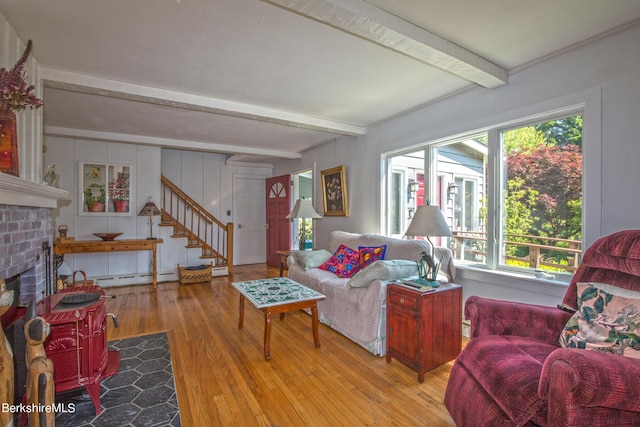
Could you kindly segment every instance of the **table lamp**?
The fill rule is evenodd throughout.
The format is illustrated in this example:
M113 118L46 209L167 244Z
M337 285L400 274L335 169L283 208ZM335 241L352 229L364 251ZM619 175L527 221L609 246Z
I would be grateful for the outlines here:
M302 198L297 200L292 211L284 218L291 219L302 219L302 229L301 236L299 244L300 246L300 250L304 250L306 248L304 247L306 238L305 219L309 218L313 219L317 219L322 218L315 210L313 206L309 200Z
M451 230L444 217L439 207L435 205L426 205L418 207L405 234L407 236L422 236L426 238L430 245L430 252L429 257L423 255L418 262L418 266L420 273L420 279L425 279L431 282L435 281L435 276L437 275L438 265L435 261L434 254L435 247L428 236L452 236ZM433 274L431 275L427 274L430 270Z
M56 283L56 292L66 287L66 282L67 278L73 274L69 266L63 261L56 269L57 274Z
M154 202L153 202L151 197L149 197L148 200L138 214L138 216L149 216L150 237L147 238L147 240L157 240L153 237L152 228L152 216L156 216L161 215L161 212Z

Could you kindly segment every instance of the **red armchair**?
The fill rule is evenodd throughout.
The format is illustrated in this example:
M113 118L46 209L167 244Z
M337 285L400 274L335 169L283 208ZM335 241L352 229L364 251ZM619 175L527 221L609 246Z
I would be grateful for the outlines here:
M471 339L457 358L451 371L444 402L458 427L470 426L640 426L640 360L627 357L579 349L560 348L559 336L571 314L558 308L495 300L471 296L465 304L465 317L471 321ZM563 299L563 305L577 309L576 282L608 283L622 288L640 291L640 230L629 230L616 233L600 239L587 249Z

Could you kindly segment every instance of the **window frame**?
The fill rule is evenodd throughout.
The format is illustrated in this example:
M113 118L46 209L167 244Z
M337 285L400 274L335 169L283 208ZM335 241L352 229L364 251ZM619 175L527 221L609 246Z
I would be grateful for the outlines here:
M602 235L602 213L601 209L602 191L602 170L601 163L602 149L601 132L602 122L601 87L588 89L558 98L528 105L493 117L493 124L465 132L459 133L425 142L409 144L403 148L381 153L381 162L383 169L391 157L424 149L425 153L425 177L433 177L437 172L431 165L436 159L434 148L465 139L473 138L486 133L488 144L487 171L499 170L496 163L500 160L499 139L502 131L525 126L572 115L581 114L583 119L582 140L583 170L582 185L583 189L582 230L582 250L586 248ZM486 264L471 263L474 267L501 274L509 273L510 269L499 266L498 250L500 223L497 218L501 178L494 172L488 172L484 191L487 195L487 255ZM550 282L566 285L573 275L569 274L556 274L556 278ZM432 197L435 186L434 179L429 179L430 185L425 187L425 197ZM382 188L383 200L381 218L385 218L384 210L386 194L386 189ZM467 262L456 260L457 266L464 266ZM532 274L529 268L526 278ZM383 229L388 231L383 220ZM522 269L516 273L524 273Z
M577 115L583 116L583 152L585 144L584 132L585 112L584 106L579 105L556 110L517 120L492 128L488 132L488 171L495 171L487 173L488 187L487 198L488 202L487 231L487 268L498 271L510 271L516 273L530 274L533 269L513 266L501 263L502 256L501 247L504 237L502 231L502 221L505 213L500 209L504 189L502 185L506 182L503 151L501 137L502 133L512 130L529 126L533 126L541 123ZM582 175L583 199L582 236L582 249L586 248L584 236L585 232L585 202L584 198L585 192L585 161L583 156ZM553 277L562 282L569 282L574 275L570 273L554 272Z

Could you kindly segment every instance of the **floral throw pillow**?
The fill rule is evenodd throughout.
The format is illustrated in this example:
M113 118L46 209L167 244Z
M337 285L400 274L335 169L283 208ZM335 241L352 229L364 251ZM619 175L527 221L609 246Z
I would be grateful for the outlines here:
M364 269L369 265L378 260L383 260L387 249L387 245L377 246L369 247L359 246L359 265L358 270Z
M612 285L595 283L577 283L577 300L578 310L568 321L560 337L561 347L586 349L636 358L640 358L640 337L638 328L640 324L640 293L616 287Z
M331 257L328 261L318 267L318 268L329 271L342 278L349 278L358 271L359 259L359 252L356 251L342 244Z

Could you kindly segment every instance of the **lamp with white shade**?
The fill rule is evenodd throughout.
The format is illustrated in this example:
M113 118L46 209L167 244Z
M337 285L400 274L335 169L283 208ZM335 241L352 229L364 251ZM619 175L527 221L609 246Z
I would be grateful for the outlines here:
M305 219L309 218L312 219L317 219L322 218L320 214L318 214L309 200L302 198L297 200L292 211L285 217L288 219L294 219L294 218L302 220L302 229L300 243L300 250L304 250L304 247L306 238Z
M426 238L430 245L430 249L431 265L424 267L427 260L426 256L417 261L421 277L429 281L434 281L437 274L438 264L435 262L434 253L435 248L429 236L452 236L451 230L439 207L435 205L426 205L418 207L405 234L407 236L421 236ZM432 276L426 273L428 271L434 272Z

